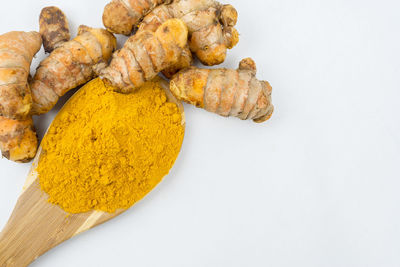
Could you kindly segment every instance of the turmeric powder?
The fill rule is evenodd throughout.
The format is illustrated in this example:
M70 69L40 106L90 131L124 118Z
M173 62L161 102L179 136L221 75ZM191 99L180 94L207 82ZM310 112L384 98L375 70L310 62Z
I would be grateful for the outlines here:
M177 158L183 140L184 132L181 112L175 103L168 102L165 92L157 80L145 83L141 89L134 93L125 95L115 92L115 88L105 83L101 79L97 78L86 85L69 101L51 125L42 143L43 151L37 169L41 187L49 196L49 202L56 204L69 213L79 213L94 210L99 210L112 213L120 209L127 209L141 199L159 183L163 177L167 174Z

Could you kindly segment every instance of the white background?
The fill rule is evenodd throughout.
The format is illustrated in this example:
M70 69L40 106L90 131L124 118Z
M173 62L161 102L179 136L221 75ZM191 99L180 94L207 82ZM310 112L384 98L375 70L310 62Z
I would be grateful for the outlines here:
M400 218L399 211L400 193L400 117L400 2L395 0L337 0L333 1L311 0L230 1L239 11L240 44L229 53L225 66L235 69L241 58L251 56L257 62L259 78L270 81L274 89L273 100L277 110L271 120L261 125L217 116L186 105L187 130L182 152L170 175L151 194L125 214L61 245L38 259L32 266L166 266L224 266L331 267L400 266ZM62 8L68 16L74 33L79 24L101 27L101 16L106 0L74 0L44 1L15 0L3 1L0 11L0 32L38 29L38 16L42 7L53 4ZM12 163L4 159L0 161L0 228L7 222L30 166ZM40 118L39 135L43 133L58 109Z

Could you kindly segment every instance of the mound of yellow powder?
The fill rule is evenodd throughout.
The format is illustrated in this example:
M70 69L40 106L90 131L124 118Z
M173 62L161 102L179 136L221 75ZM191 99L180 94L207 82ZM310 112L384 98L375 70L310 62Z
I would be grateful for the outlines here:
M49 196L49 202L60 206L69 213L77 213L86 212L94 209L109 212L128 208L141 199L159 183L172 167L178 155L184 137L184 129L181 123L181 115L176 104L167 102L166 95L157 81L147 83L135 93L126 95L114 92L112 87L105 85L101 79L95 79L83 87L66 105L52 124L42 143L43 152L37 168L41 187Z

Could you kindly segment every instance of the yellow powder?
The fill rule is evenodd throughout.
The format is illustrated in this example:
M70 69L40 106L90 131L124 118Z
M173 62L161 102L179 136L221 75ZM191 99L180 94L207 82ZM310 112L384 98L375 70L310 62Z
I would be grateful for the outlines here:
M109 212L128 208L141 199L159 183L163 177L167 174L177 158L184 137L184 129L181 123L181 114L176 104L167 102L166 95L157 81L146 83L138 92L127 95L114 92L112 87L105 85L101 79L95 79L83 87L65 106L51 126L42 143L43 152L37 168L41 187L49 196L49 202L60 206L69 213L77 213L86 212L94 209Z

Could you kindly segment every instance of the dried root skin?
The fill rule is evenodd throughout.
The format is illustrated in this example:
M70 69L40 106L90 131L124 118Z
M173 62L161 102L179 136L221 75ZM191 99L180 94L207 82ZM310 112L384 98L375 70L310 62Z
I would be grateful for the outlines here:
M129 35L136 26L140 30L146 30L155 31L165 21L172 18L177 18L182 20L187 24L189 32L189 43L191 51L196 54L200 61L206 65L217 65L222 63L226 57L227 50L232 48L239 42L239 35L235 27L238 15L236 9L231 5L223 5L214 0L176 0L172 1L152 0L114 0L106 6L103 15L103 20L104 24L111 32ZM180 61L172 68L164 73L168 77L182 66L186 66L193 61L187 57L182 57Z
M154 30L167 19L172 18L178 18L184 21L188 27L189 33L189 43L191 51L195 54L204 65L217 65L225 61L227 49L233 48L239 42L239 35L237 31L234 27L237 21L237 11L232 5L222 5L218 2L214 0L176 0L168 5L161 5L152 10L147 16L145 16L139 26L139 30L144 29Z
M102 52L101 54L102 56L102 60L107 61L111 58L112 54L116 48L117 45L115 37L109 32L107 30L100 28L92 28L85 25L80 25L78 29L78 35L84 35L85 31L91 33L95 38L96 36L97 41L101 47ZM92 49L93 47L94 46L90 45L85 48L89 49Z
M71 40L60 45L40 64L32 81L31 86L33 102L32 113L38 115L45 113L52 109L60 97L70 90L87 82L95 76L93 66L103 61L108 61L116 47L116 39L111 33L103 29L97 29L84 26L80 26L78 32L78 36Z
M159 0L112 0L105 8L103 14L103 23L106 28L110 31L114 33L127 35L127 36L131 34L135 27L141 20L143 17L157 6L164 3L168 3L171 1Z
M237 21L237 11L232 5L222 5L218 2L213 0L175 0L169 5L161 5L157 7L147 15L139 25L139 30L144 29L154 30L163 22L167 19L172 18L178 18L184 21L188 27L189 33L189 41L190 49L199 59L203 64L211 66L220 64L225 61L227 49L233 48L239 42L239 35L237 31L234 27Z
M237 45L239 41L239 34L237 30L233 27L227 26L229 27L225 27L223 31L224 41L225 44L228 49L231 49Z
M128 39L123 48L115 53L109 66L103 69L97 65L96 70L101 77L107 82L120 89L121 92L128 93L139 87L145 82L154 78L159 72L172 66L177 62L181 55L183 50L187 44L188 31L186 26L181 20L175 19L170 19L163 23L155 32L144 30L139 31L138 33Z
M163 75L167 78L170 79L172 78L174 74L176 74L179 70L187 68L191 66L193 62L193 58L192 54L188 45L186 45L183 49L181 54L178 59L176 63L172 66L162 71Z
M170 88L171 92L179 99L222 116L232 116L237 117L243 120L251 119L258 123L266 121L271 117L274 108L271 102L272 87L265 81L261 81L256 78L256 65L252 59L249 58L242 60L237 70L223 69L201 69L194 67L182 70L171 79Z
M155 32L161 25L161 24L169 19L174 18L168 13L168 9L166 5L161 5L145 17L148 23L141 23L139 26L138 32L145 30ZM191 66L193 62L193 57L188 44L186 45L176 63L172 66L162 71L165 77L169 79L176 73L180 70Z
M170 19L162 24L156 31L155 35L160 42L166 50L167 54L167 60L174 58L176 60L178 55L179 55L183 48L187 45L187 41L188 31L187 27L182 20L178 19Z
M28 116L31 109L32 101L31 92L27 82L30 70L30 65L33 57L40 49L42 42L39 32L19 32L15 31L0 35L0 116L4 116L13 119L22 119Z
M262 110L261 109L257 115L258 118L253 120L257 123L261 123L266 121L270 119L274 111L274 106L271 105L270 109L266 110L267 111ZM260 98L258 101L257 105L259 106L266 105L266 102L271 101L270 99L272 91L272 88L270 84L266 81L264 81L263 85L263 89L265 93L266 97L264 98Z
M59 44L66 42L70 40L70 33L67 19L64 13L58 8L54 6L49 6L51 7L46 7L42 9L39 19L40 31L39 31L42 37L43 41L43 45L46 52L49 53L53 51Z
M201 69L194 67L189 67L191 68L184 69L174 76L170 83L170 89L174 94L177 98L200 108L204 108L204 89L207 85L208 76L211 70L207 69Z
M239 69L242 70L248 70L254 73L254 76L256 73L256 69L257 71L256 65L253 59L249 58L244 58L246 59L241 60L239 64Z
M237 21L238 14L237 11L232 5L228 4L223 6L221 10L219 19L221 23L226 27L232 27L236 25Z
M27 162L35 156L37 148L37 137L33 125L32 118L28 118L32 104L31 90L28 84L28 79L30 71L30 65L33 57L39 50L42 44L42 40L40 34L36 32L10 32L0 36L0 148L3 156L11 160L18 162Z
M154 9L147 15L143 18L143 20L138 26L138 30L147 30L155 32L159 27L163 23L169 19L172 19L173 17L174 16L169 13L169 9L167 5L160 5Z
M3 117L0 116L0 147L3 156L10 160L17 162L28 162L33 159L36 154L38 143L37 136L33 124L32 118L21 120L14 120Z

